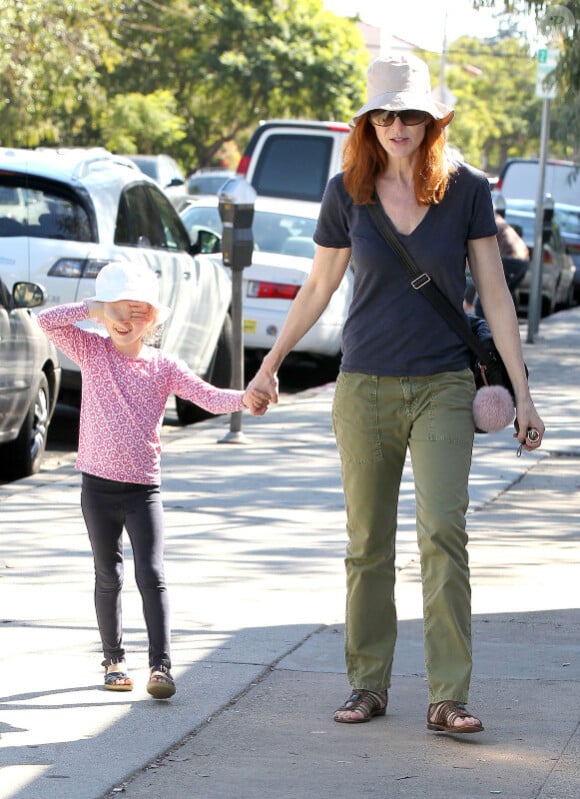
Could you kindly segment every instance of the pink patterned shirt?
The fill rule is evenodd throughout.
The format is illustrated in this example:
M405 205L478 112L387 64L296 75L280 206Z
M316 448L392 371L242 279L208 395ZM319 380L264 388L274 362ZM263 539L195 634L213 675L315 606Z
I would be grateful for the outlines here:
M79 441L76 468L93 475L115 481L155 485L160 484L161 430L167 398L173 393L213 413L226 413L243 410L242 391L215 388L195 374L184 362L156 348L144 346L138 358L130 358L120 353L108 337L82 329L74 323L88 319L88 306L82 302L53 307L39 313L38 320L47 335L62 352L79 365L82 376L82 392Z

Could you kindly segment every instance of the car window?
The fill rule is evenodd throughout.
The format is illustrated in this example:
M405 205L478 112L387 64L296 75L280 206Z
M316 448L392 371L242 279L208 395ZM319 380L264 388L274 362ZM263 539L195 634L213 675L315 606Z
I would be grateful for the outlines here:
M580 211L567 210L556 208L554 214L562 232L571 235L580 235Z
M146 186L142 184L129 186L122 194L120 200L115 233L115 244L129 246L140 246L156 248L165 248L166 242L162 225L154 204L150 201Z
M170 201L163 194L152 187L148 187L148 192L152 205L157 212L163 229L166 248L170 250L183 251L188 251L190 246L190 242L182 223L178 215Z
M177 251L189 251L190 244L177 213L165 195L155 187L148 184L132 185L124 191L120 200L115 233L115 244L119 245L158 248Z
M539 166L537 161L516 160L507 163L498 186L504 197L514 199L524 199L535 200L537 195L539 175ZM555 202L577 205L580 201L580 167L561 163L552 163L548 162L545 166L544 185L544 194L550 194Z
M14 307L14 303L10 291L4 282L0 277L0 307L4 308L6 311L10 311Z
M256 247L260 250L281 254L303 255L309 257L313 257L314 247L312 240L317 220L297 216L264 212L255 212L253 226L253 234Z
M32 187L27 175L0 175L0 237L27 236L85 242L96 241L96 235L92 232L88 212L78 197L69 191L60 191L52 183L35 180Z
M201 175L194 175L189 178L187 185L188 192L192 194L217 194L227 180L234 176L233 172L229 175L222 174L216 175L209 174Z
M217 232L221 232L222 228L222 224L218 208L216 207L198 206L194 205L189 207L183 215L183 219L190 233L195 228L208 228Z
M334 143L332 137L309 135L305 136L286 134L275 134L265 138L263 147L259 154L256 168L251 180L253 186L258 194L276 197L288 197L317 202L321 200L328 180L332 150Z

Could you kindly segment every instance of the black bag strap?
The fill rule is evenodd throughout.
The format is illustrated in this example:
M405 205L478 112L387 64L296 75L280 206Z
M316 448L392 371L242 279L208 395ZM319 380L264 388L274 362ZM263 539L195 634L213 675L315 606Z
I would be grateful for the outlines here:
M375 204L367 204L367 208L379 231L398 256L407 269L411 277L411 285L413 289L421 291L457 334L462 338L483 364L487 365L490 360L490 353L472 331L464 314L460 314L438 287L427 273L420 270L418 266L408 251L398 238L388 221L375 194Z

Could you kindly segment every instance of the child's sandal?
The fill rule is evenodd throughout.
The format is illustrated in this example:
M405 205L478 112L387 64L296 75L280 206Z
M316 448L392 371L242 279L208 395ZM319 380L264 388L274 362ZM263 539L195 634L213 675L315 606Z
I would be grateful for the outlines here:
M151 668L150 677L147 686L147 691L153 698L160 699L167 699L174 695L176 691L175 683L167 666L161 665Z
M104 685L105 689L117 691L132 691L134 686L133 681L126 672L122 671L105 672Z

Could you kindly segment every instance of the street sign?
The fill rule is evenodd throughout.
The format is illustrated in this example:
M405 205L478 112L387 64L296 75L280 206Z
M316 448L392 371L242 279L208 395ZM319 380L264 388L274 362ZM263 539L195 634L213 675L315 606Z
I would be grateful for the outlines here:
M559 50L551 48L539 48L537 55L536 90L535 91L536 97L544 99L553 99L557 96L556 85L554 84L547 85L545 81L550 74L557 67L559 56Z

